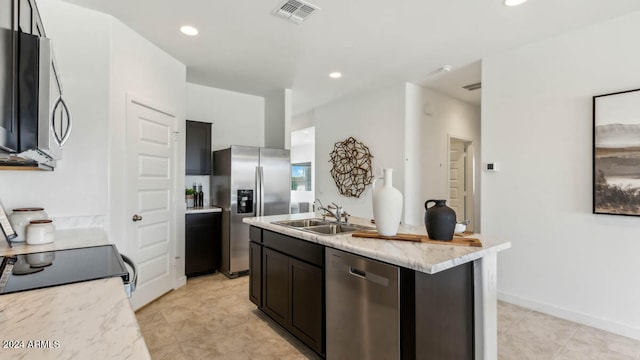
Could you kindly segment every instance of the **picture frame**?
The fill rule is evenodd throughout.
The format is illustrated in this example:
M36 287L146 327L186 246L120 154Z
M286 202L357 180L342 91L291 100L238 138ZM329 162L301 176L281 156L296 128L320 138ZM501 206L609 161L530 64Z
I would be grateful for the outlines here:
M17 237L17 234L13 228L3 207L0 202L0 228L9 246L12 247L12 242L11 240Z
M640 89L623 91L594 96L593 101L593 206L592 210L594 214L640 216Z

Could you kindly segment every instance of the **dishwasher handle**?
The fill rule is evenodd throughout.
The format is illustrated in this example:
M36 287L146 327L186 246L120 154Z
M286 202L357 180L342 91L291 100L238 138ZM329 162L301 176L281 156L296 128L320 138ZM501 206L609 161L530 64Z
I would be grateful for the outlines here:
M366 279L366 272L353 267L349 267L349 274L351 275L365 279Z
M372 282L385 287L389 287L389 279L383 276L378 275L374 273L361 270L351 266L348 266L348 273L353 276Z

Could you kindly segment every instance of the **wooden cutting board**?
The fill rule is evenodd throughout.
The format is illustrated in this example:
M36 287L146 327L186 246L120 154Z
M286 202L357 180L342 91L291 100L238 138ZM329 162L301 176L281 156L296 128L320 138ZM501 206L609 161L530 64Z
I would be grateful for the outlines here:
M359 231L352 233L352 237L369 238L391 240L407 241L446 245L468 246L473 247L482 247L482 244L479 239L465 236L455 235L451 241L435 240L429 239L427 235L398 233L394 236L389 237L380 235L376 232L366 231Z

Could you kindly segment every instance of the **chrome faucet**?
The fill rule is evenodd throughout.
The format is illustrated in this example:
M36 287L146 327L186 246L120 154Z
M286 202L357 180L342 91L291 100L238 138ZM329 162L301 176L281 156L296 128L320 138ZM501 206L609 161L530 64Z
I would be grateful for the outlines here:
M328 207L324 207L322 203L319 199L315 199L320 205L319 209L325 211L323 214L323 220L326 220L326 214L327 212L334 217L338 223L341 223L343 216L345 219L345 224L348 223L349 216L350 216L347 212L343 210L342 206L340 206L333 202Z

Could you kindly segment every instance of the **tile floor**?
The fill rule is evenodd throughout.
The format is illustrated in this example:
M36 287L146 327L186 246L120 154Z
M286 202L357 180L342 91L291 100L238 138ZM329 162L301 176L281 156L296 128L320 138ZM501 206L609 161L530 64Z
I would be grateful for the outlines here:
M144 338L154 360L211 359L320 359L315 354L257 310L248 299L248 276L230 280L220 274L190 278L187 285L169 293L143 308L136 313ZM524 359L565 360L571 359L588 360L628 359L640 360L640 341L630 339L546 315L507 303L498 302L498 347L500 360Z

